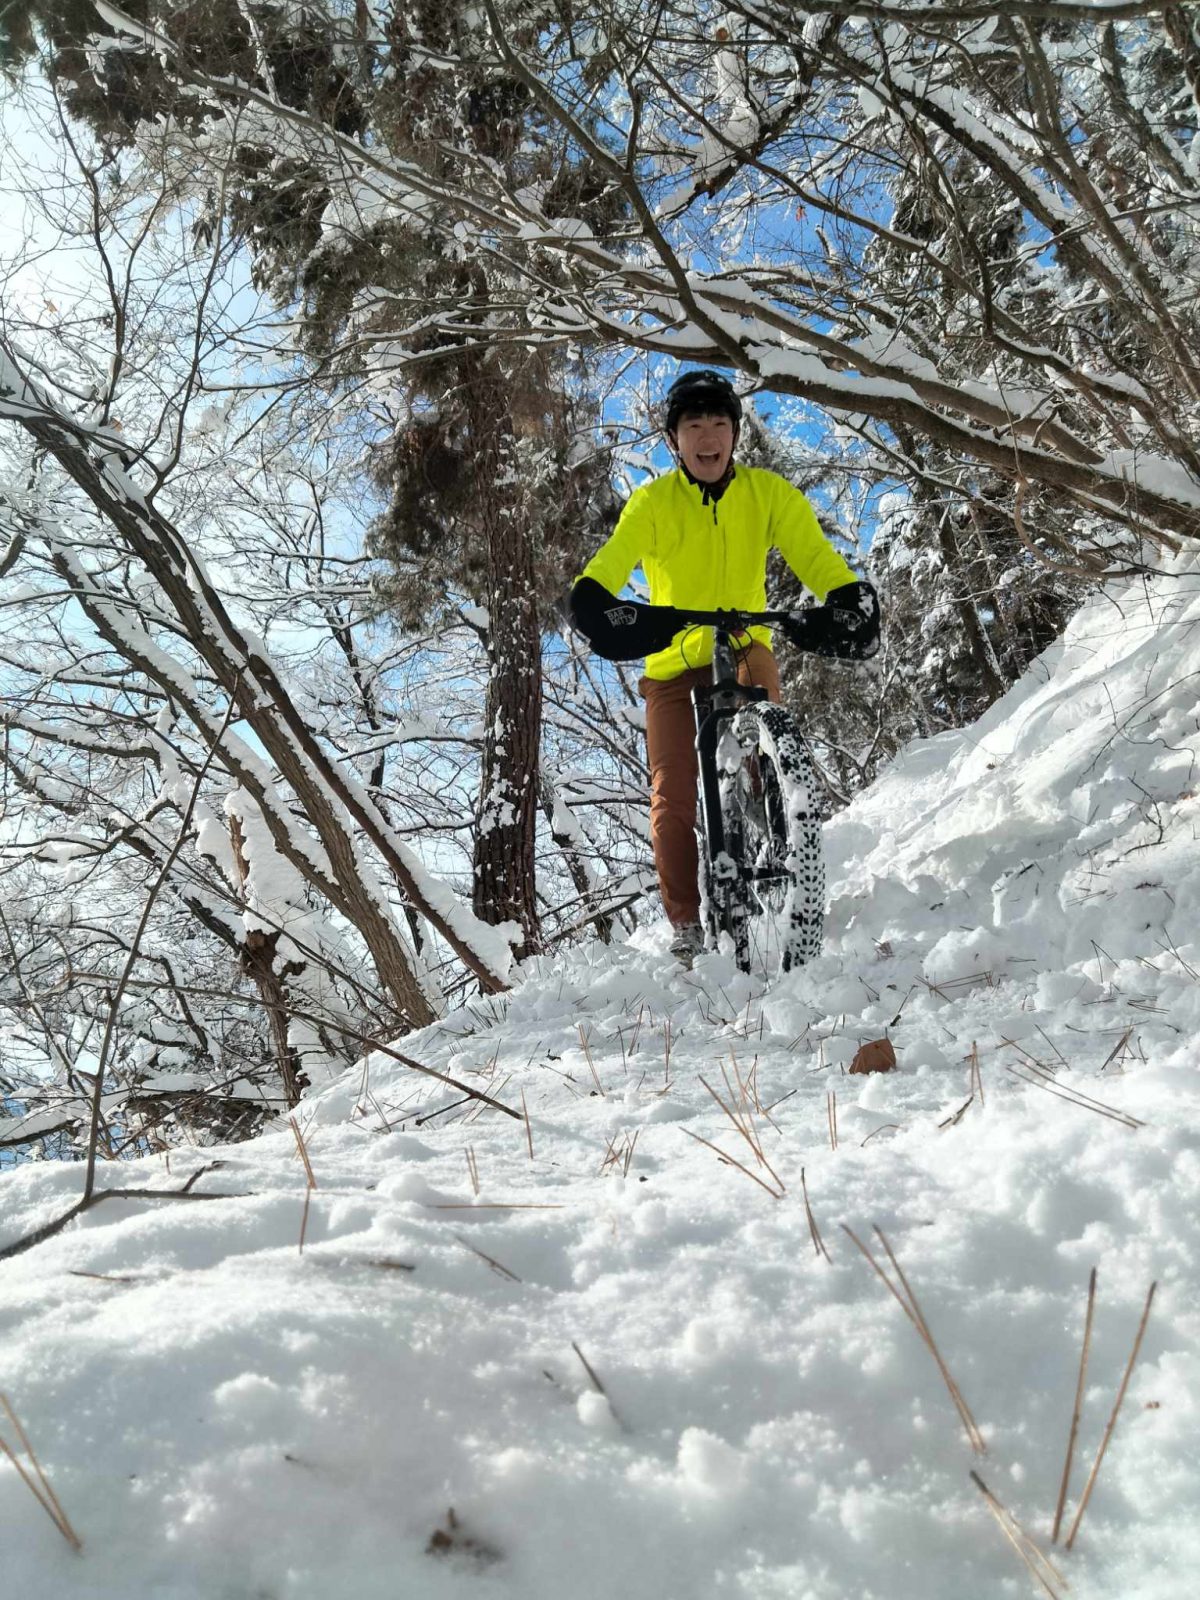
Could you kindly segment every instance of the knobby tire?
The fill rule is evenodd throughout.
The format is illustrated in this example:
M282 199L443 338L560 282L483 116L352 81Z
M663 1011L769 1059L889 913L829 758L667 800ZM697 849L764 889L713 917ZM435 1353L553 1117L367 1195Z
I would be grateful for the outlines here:
M728 876L728 864L709 863L708 902L710 935L730 934L737 966L745 972L760 966L768 975L791 970L820 954L824 920L825 873L821 839L820 791L811 761L790 715L780 706L763 702L746 706L735 715L718 744L717 754L726 855L738 868L736 876Z

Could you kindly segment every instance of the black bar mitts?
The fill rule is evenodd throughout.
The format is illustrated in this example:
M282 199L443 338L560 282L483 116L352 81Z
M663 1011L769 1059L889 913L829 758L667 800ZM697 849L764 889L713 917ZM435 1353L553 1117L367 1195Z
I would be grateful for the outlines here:
M639 659L667 647L680 627L674 608L639 604L620 600L593 578L583 577L577 581L570 592L568 608L571 623L587 640L597 654L609 660L624 661Z
M860 580L829 591L824 604L795 614L784 630L790 642L802 651L824 657L855 661L868 660L878 652L881 632L881 609L875 589L868 581Z

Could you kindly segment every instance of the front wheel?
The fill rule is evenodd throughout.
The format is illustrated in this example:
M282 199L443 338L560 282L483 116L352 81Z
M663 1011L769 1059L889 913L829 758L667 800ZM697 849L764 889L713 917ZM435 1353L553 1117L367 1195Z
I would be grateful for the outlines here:
M716 864L720 877L710 885L719 915L718 930L730 932L738 965L742 970L788 971L820 954L826 889L821 836L820 794L813 767L790 715L780 706L760 701L738 711L717 746L717 761L727 860Z

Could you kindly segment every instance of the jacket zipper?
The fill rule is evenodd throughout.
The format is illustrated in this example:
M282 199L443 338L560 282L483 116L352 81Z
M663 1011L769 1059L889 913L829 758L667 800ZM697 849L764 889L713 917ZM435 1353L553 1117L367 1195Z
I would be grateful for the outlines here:
M721 557L720 565L721 579L719 594L722 598L727 594L727 548L723 539L720 535L720 528L717 512L717 500L712 501L713 522L720 545ZM712 647L715 652L715 629L712 633Z

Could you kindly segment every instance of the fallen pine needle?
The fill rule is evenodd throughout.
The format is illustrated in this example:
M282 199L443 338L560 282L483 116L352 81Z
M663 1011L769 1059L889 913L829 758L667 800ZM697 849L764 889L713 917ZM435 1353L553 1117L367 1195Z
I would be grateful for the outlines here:
M877 1226L874 1230L885 1250L904 1292L897 1288L871 1252L846 1224L841 1226L900 1305L935 1361L962 1421L973 1450L979 1455L986 1454L986 1444L960 1389L947 1367L913 1291L886 1238Z
M801 1169L801 1181L802 1191L811 1238L818 1257L823 1256L828 1261L832 1261L813 1214L806 1187L805 1168Z
M799 1092L797 1089L791 1089L773 1101L763 1108L763 1114L769 1117L769 1113L777 1106L781 1104Z
M640 1134L640 1128L634 1130L632 1137L626 1134L626 1149L623 1162L622 1176L627 1178L629 1173L636 1147Z
M778 1188L780 1197L786 1192L785 1187L765 1156L762 1145L748 1108L739 1110L727 1078L726 1084L730 1097L728 1104L701 1075L699 1080L730 1121L734 1128L747 1144L761 1167L764 1167ZM743 1108L748 1106L748 1102L739 1080Z
M1151 1284L1130 1356L1124 1372L1113 1409L1079 1504L1065 1544L1066 1549L1072 1549L1077 1532L1091 1495L1103 1459L1114 1431L1128 1385L1143 1339L1157 1286L1156 1281Z
M973 1469L969 1475L982 1494L991 1513L1036 1582L1052 1600L1060 1600L1061 1592L1069 1587L1059 1571L991 1491Z
M454 1233L453 1237L461 1244L484 1262L499 1275L513 1282L521 1282L520 1277L488 1254L478 1249L460 1235Z
M78 1552L82 1549L82 1545L42 1468L26 1432L6 1396L0 1393L0 1403L13 1427L20 1443L32 1464L38 1480L36 1484L2 1435L0 1435L0 1449L12 1462L23 1481L72 1548Z
M580 1039L581 1047L585 1056L589 1069L597 1090L601 1097L606 1097L605 1091L598 1075L587 1038L582 1024L578 1024L577 1029Z
M971 1055L971 1082L972 1094L977 1090L981 1109L985 1106L985 1099L983 1082L977 1042L973 1040Z
M626 1432L630 1431L618 1413L604 1385L577 1343L572 1340L572 1348L585 1370L594 1389L604 1397L608 1404L613 1417L619 1427Z
M309 1156L306 1143L295 1117L288 1117L305 1170L307 1183L310 1189L315 1189L317 1184Z
M1006 1070L1021 1081L1041 1089L1067 1102L1092 1111L1132 1129L1144 1127L1144 1122L1053 1080L1050 1074L1034 1064L1023 1063L1016 1067L1009 1065Z
M922 1336L935 1360L962 1419L969 1439L977 1454L986 1454L986 1444L956 1381L952 1377L938 1347L913 1290L889 1243L877 1225L874 1230L888 1256L890 1262L907 1296Z
M531 1162L534 1158L534 1152L531 1123L529 1117L524 1090L521 1089L521 1103L527 1139L528 1155Z
M1064 1513L1069 1486L1069 1481L1082 1406L1092 1331L1097 1278L1097 1270L1093 1268L1090 1275L1088 1296L1080 1364L1065 1460L1051 1538L1051 1543L1057 1543Z
M607 1392L595 1371L576 1342L572 1340L572 1348L583 1366L595 1390L607 1398Z
M783 1191L775 1189L733 1156L729 1155L711 1142L688 1129L684 1128L683 1132L715 1153L720 1160L735 1167L777 1200L783 1198Z

